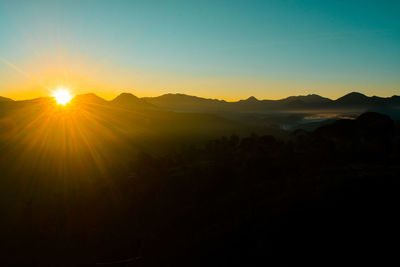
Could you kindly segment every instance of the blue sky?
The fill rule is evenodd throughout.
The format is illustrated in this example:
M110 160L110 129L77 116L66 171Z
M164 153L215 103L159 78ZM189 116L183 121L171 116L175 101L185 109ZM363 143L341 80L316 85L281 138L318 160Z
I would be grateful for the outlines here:
M0 94L20 98L39 96L59 85L70 87L77 93L92 91L109 99L123 91L128 91L140 96L159 95L168 92L179 92L208 97L231 99L245 98L251 95L261 98L281 98L286 96L313 93L335 98L352 91L359 91L369 95L389 96L400 92L400 1L205 1L72 1L36 1L0 0Z

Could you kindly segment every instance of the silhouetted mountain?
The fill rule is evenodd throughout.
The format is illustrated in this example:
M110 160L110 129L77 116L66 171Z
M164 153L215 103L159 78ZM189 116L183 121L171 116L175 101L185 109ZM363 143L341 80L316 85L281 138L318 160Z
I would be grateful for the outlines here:
M353 92L346 95L334 101L332 107L336 108L340 108L361 109L365 111L369 110L372 111L377 111L383 108L388 109L393 108L400 107L400 96L394 96L386 98L382 97L373 96L369 97L357 92Z
M246 99L233 102L228 102L220 100L203 98L181 94L168 94L157 97L147 97L142 99L158 107L170 110L179 111L206 112L258 112L279 111L302 110L309 110L316 109L321 110L325 109L329 110L336 109L358 109L362 112L372 108L376 108L385 105L393 105L400 106L400 97L394 96L389 98L375 97L368 97L360 93L353 92L342 97L336 100L333 100L313 94L304 96L293 96L278 100L259 100L253 96Z
M12 101L5 102L8 104L6 110L9 109L13 109L18 110L22 108L29 108L34 107L35 109L39 109L43 107L49 106L49 104L53 104L55 103L54 98L50 97L40 97L38 98L26 100Z
M398 106L400 107L400 96L395 96L397 95L393 96L390 98L389 98L388 102L393 105Z
M88 104L105 105L109 104L129 109L152 109L156 108L173 111L210 113L229 112L269 112L298 110L325 110L344 109L359 110L359 112L370 110L380 110L383 108L388 109L400 107L400 96L394 96L386 98L374 96L369 97L357 92L353 92L334 100L313 94L302 96L292 96L278 100L260 100L253 96L243 100L229 102L222 100L205 98L183 94L167 94L156 97L147 97L139 98L129 93L123 93L111 101L107 101L93 94L89 94L77 95L73 101ZM6 103L14 102L10 99L2 97L0 103ZM13 101L17 103L22 101Z
M256 97L252 96L247 99L245 100L244 101L252 103L258 103L259 101Z
M71 100L74 102L83 104L98 105L106 105L109 103L106 100L92 93L90 93L86 94L77 95Z
M301 96L293 96L278 100L275 102L279 103L276 107L276 108L281 109L297 110L320 109L326 108L328 104L332 103L333 101L331 99L322 97L318 95L312 94L311 95Z
M50 97L19 101L10 101L0 105L0 120L11 121L18 121L18 128L22 128L28 125L31 127L34 125L39 129L45 119L53 113L64 112L66 117L71 116L71 118L79 117L80 124L91 125L98 125L93 127L101 127L104 132L111 131L113 135L120 136L117 138L122 140L127 136L134 136L137 138L155 138L159 141L167 139L178 139L189 136L193 139L197 138L201 140L234 132L239 134L254 131L270 131L265 127L261 126L251 126L213 114L185 112L177 112L160 109L131 94L125 93L120 95L111 101L107 101L93 94L86 94L78 95L72 99L71 103L64 108L57 105L54 98ZM34 126L33 132L37 130ZM12 127L16 129L16 124ZM10 134L11 130L6 134Z
M301 101L301 103L314 104L320 104L329 103L333 101L333 100L314 94L309 94L311 95L301 96L292 96L279 100L279 102L286 103L290 103L294 101Z
M123 93L121 94L111 101L111 104L117 106L130 109L152 109L156 108L155 106L146 102L145 100L141 99L130 93Z
M394 121L387 115L374 112L366 112L357 117L355 121L362 134L368 137L377 137L381 138L381 140L385 141L389 141L394 137L395 133L395 128Z
M334 103L347 106L364 106L370 104L371 101L369 97L368 97L363 94L357 92L353 92L341 97L334 101L336 102Z
M275 101L267 100L260 100L256 98L253 96L250 97L244 100L240 100L236 102L228 102L226 106L227 110L227 111L244 112L261 112L267 110L269 110L274 107Z
M2 97L0 95L0 102L6 102L15 101L11 99L10 98Z
M185 94L166 94L156 97L145 97L141 99L156 106L165 109L179 111L204 111L206 112L224 109L226 102L221 100L201 98L201 97L187 95Z

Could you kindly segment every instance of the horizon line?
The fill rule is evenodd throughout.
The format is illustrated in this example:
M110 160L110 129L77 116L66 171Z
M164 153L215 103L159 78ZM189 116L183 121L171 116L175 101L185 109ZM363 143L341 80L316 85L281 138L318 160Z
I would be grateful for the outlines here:
M391 98L400 95L382 96L372 95L372 96L362 93L358 91L352 91L339 97L334 99L332 98L323 96L315 93L300 95L289 95L283 98L273 99L269 99L265 98L261 99L253 95L243 99L233 100L229 100L218 98L212 98L182 93L177 92L175 93L167 93L155 96L138 96L133 93L129 92L122 92L111 98L107 98L100 96L97 94L92 92L77 94L75 94L73 98L84 95L88 95L92 94L106 101L112 101L122 94L129 94L134 96L140 99L147 98L155 98L160 97L166 95L182 95L191 97L195 97L203 99L211 100L215 100L223 102L237 102L247 100L251 98L254 98L259 101L277 101L292 97L313 96L313 95L332 100L333 101L337 100L347 95L355 93L370 97ZM32 98L24 99L15 99L2 95L0 95L1 98L5 98L15 102L22 101L26 101L45 98L52 98L52 96L40 96Z

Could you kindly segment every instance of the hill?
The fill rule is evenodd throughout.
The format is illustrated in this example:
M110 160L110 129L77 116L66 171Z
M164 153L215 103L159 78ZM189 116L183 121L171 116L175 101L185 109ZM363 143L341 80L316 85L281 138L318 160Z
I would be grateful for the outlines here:
M111 105L124 108L131 109L153 109L157 108L155 106L151 104L146 102L145 100L141 99L130 93L122 93L110 102Z

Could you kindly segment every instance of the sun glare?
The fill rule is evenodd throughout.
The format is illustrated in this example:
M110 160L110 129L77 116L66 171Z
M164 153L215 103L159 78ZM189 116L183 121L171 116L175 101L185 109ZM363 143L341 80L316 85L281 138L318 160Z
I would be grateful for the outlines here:
M61 105L65 105L69 103L73 97L68 89L60 88L58 89L52 93L52 95L55 99L57 103Z

